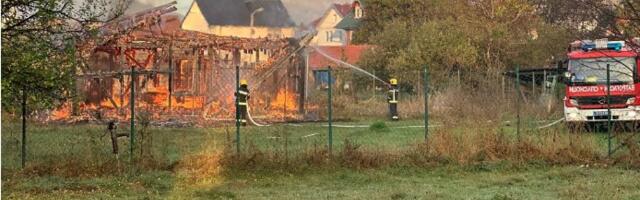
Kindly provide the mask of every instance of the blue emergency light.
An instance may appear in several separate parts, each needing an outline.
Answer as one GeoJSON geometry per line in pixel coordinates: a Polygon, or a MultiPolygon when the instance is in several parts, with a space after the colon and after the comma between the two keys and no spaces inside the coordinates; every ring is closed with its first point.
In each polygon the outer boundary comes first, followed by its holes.
{"type": "Polygon", "coordinates": [[[610,50],[621,51],[624,46],[625,46],[625,42],[623,41],[608,41],[604,40],[606,41],[594,41],[596,42],[590,41],[583,41],[582,48],[582,50],[586,51],[597,50],[601,50],[606,49],[610,50]]]}

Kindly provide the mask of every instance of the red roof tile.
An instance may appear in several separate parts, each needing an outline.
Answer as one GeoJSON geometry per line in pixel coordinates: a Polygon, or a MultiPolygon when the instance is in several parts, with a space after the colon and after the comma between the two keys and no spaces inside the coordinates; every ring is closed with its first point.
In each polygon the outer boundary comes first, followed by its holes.
{"type": "MultiPolygon", "coordinates": [[[[334,46],[316,47],[326,54],[336,59],[341,60],[347,63],[352,64],[356,64],[360,59],[363,53],[367,50],[373,47],[369,45],[349,45],[345,46],[334,46]]],[[[329,66],[336,67],[340,67],[339,64],[325,57],[321,54],[315,50],[309,54],[309,68],[312,70],[323,69],[329,66]]]]}
{"type": "Polygon", "coordinates": [[[348,3],[344,3],[346,4],[335,4],[333,5],[340,15],[343,17],[347,16],[352,10],[352,4],[348,3]]]}

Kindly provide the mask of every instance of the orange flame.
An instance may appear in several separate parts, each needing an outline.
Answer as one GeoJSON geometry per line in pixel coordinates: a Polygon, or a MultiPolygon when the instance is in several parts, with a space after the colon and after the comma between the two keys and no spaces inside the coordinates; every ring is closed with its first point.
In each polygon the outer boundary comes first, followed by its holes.
{"type": "Polygon", "coordinates": [[[68,104],[64,104],[63,106],[58,109],[53,111],[51,115],[51,119],[54,120],[60,120],[65,119],[71,116],[71,106],[68,104]]]}
{"type": "Polygon", "coordinates": [[[285,90],[286,89],[283,89],[279,90],[274,101],[271,102],[271,107],[275,109],[285,109],[288,111],[295,111],[297,108],[296,98],[293,92],[285,90]]]}

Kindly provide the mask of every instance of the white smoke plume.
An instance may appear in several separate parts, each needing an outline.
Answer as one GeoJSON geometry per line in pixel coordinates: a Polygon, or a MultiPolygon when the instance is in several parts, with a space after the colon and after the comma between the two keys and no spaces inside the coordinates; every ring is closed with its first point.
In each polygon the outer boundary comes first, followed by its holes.
{"type": "MultiPolygon", "coordinates": [[[[323,15],[325,11],[329,8],[332,3],[345,3],[353,1],[351,0],[281,0],[287,9],[292,19],[298,24],[302,23],[307,24],[323,15]]],[[[173,0],[134,0],[128,9],[126,13],[131,13],[139,11],[150,8],[171,2],[173,0]]],[[[180,15],[184,16],[188,10],[193,0],[177,0],[178,3],[177,8],[180,15]]]]}

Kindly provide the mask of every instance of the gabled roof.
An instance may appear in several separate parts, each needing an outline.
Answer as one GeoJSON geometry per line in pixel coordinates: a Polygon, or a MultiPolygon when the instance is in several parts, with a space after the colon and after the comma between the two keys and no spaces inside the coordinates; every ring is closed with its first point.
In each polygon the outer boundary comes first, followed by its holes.
{"type": "Polygon", "coordinates": [[[360,21],[354,18],[354,14],[352,13],[342,19],[342,20],[334,27],[338,29],[349,30],[353,30],[357,29],[360,25],[360,21]]]}
{"type": "Polygon", "coordinates": [[[250,14],[257,9],[264,8],[264,11],[256,13],[255,16],[254,26],[275,27],[291,27],[296,25],[290,17],[286,8],[280,0],[195,0],[194,3],[197,3],[204,17],[209,25],[225,25],[248,26],[250,25],[250,14]]]}
{"type": "Polygon", "coordinates": [[[344,17],[348,15],[352,10],[352,4],[350,3],[346,3],[344,4],[333,4],[333,6],[342,17],[344,17]]]}
{"type": "Polygon", "coordinates": [[[345,17],[350,13],[352,12],[352,5],[351,3],[347,3],[341,4],[334,3],[325,12],[322,16],[318,18],[311,22],[311,26],[314,27],[315,27],[319,26],[322,21],[326,16],[329,11],[333,9],[336,10],[336,11],[340,17],[345,17]]]}
{"type": "Polygon", "coordinates": [[[344,16],[342,20],[334,27],[338,29],[349,30],[353,30],[357,29],[360,25],[360,21],[359,19],[355,19],[355,14],[353,10],[355,6],[356,3],[360,5],[361,8],[364,8],[363,1],[364,0],[355,0],[352,5],[354,5],[350,7],[353,8],[349,11],[348,15],[344,16]]]}

